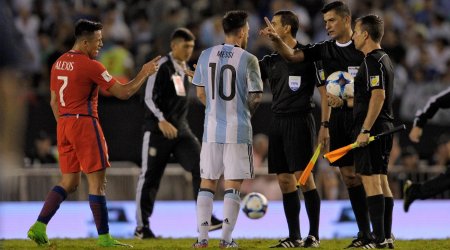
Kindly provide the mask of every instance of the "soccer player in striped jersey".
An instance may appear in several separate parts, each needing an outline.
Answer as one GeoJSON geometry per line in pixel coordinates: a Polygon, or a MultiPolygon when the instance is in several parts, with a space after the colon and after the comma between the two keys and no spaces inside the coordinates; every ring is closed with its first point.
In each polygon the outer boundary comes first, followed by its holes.
{"type": "Polygon", "coordinates": [[[257,58],[245,50],[248,38],[249,26],[247,19],[249,15],[244,11],[229,11],[223,18],[222,23],[225,35],[225,43],[211,47],[203,51],[198,61],[193,80],[193,84],[197,85],[197,95],[206,108],[203,138],[200,161],[201,184],[197,202],[197,223],[199,234],[197,242],[193,244],[194,248],[208,247],[208,233],[213,206],[213,200],[219,178],[223,173],[225,181],[224,185],[225,191],[224,199],[222,237],[219,244],[220,248],[239,247],[232,238],[232,232],[236,223],[240,206],[240,188],[244,179],[251,179],[255,176],[252,164],[252,128],[250,119],[261,99],[263,87],[257,58]]]}
{"type": "Polygon", "coordinates": [[[115,78],[111,76],[102,64],[94,59],[103,45],[102,40],[102,24],[82,19],[75,24],[75,43],[72,49],[61,56],[54,64],[51,71],[51,107],[57,123],[57,140],[60,168],[62,175],[60,182],[49,192],[37,220],[28,231],[28,237],[39,245],[49,245],[46,229],[47,225],[67,196],[76,190],[80,182],[81,172],[86,174],[89,187],[89,204],[91,208],[99,237],[97,242],[98,246],[130,246],[113,239],[109,233],[108,216],[105,193],[106,183],[106,170],[110,165],[108,158],[107,145],[99,122],[97,109],[99,87],[120,99],[127,99],[137,92],[146,79],[157,71],[160,55],[144,65],[135,78],[126,84],[119,83],[115,78]]]}

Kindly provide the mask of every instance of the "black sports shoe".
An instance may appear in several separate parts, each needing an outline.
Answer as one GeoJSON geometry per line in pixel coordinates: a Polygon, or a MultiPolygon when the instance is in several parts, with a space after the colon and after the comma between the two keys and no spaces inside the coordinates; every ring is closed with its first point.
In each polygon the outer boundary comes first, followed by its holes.
{"type": "Polygon", "coordinates": [[[212,231],[217,230],[222,228],[223,222],[224,221],[217,219],[213,214],[211,217],[211,224],[209,230],[210,231],[212,231]]]}
{"type": "Polygon", "coordinates": [[[387,248],[388,246],[388,244],[386,240],[385,240],[381,243],[376,243],[372,241],[372,242],[366,244],[361,247],[363,249],[380,249],[387,248]]]}
{"type": "Polygon", "coordinates": [[[289,238],[285,238],[287,239],[281,239],[278,244],[269,247],[272,248],[298,248],[303,246],[304,244],[303,240],[300,239],[292,240],[289,238]]]}
{"type": "Polygon", "coordinates": [[[364,245],[368,244],[372,242],[372,240],[365,236],[364,235],[362,232],[360,232],[356,235],[358,236],[345,248],[360,248],[364,245]]]}
{"type": "Polygon", "coordinates": [[[145,226],[146,227],[137,227],[135,230],[134,235],[136,239],[149,239],[156,238],[155,234],[154,234],[150,228],[145,226]]]}
{"type": "Polygon", "coordinates": [[[316,237],[311,235],[307,235],[309,236],[304,240],[304,244],[303,247],[306,248],[316,248],[320,247],[320,241],[316,239],[316,237]]]}
{"type": "Polygon", "coordinates": [[[394,246],[395,238],[393,234],[392,233],[390,238],[386,238],[387,245],[389,249],[393,249],[395,248],[394,246]]]}
{"type": "Polygon", "coordinates": [[[405,212],[408,212],[410,206],[415,199],[416,198],[412,197],[411,187],[414,185],[411,180],[407,180],[404,185],[403,188],[403,208],[405,212]]]}

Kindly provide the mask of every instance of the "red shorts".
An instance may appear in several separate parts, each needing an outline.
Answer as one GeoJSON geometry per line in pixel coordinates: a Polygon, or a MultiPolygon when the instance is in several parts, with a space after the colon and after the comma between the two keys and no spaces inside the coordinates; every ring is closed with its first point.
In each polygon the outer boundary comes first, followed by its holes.
{"type": "Polygon", "coordinates": [[[81,171],[85,173],[90,173],[110,167],[110,164],[108,158],[107,146],[104,135],[98,120],[95,118],[87,116],[66,116],[58,118],[57,127],[57,143],[59,155],[59,160],[60,168],[62,173],[77,173],[81,171]]]}

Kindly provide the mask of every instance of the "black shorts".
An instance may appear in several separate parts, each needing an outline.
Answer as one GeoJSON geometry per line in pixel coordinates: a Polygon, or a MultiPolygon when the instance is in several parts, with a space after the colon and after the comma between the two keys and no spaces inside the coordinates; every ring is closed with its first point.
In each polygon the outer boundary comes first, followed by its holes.
{"type": "MultiPolygon", "coordinates": [[[[354,142],[353,137],[353,110],[349,108],[333,108],[331,112],[329,124],[330,144],[330,151],[343,147],[350,144],[354,142]]],[[[345,156],[329,165],[339,167],[350,166],[354,166],[354,161],[353,152],[349,151],[345,156]]]]}
{"type": "Polygon", "coordinates": [[[274,117],[270,126],[269,134],[268,173],[295,173],[293,172],[304,170],[313,154],[313,149],[315,141],[315,124],[313,116],[311,113],[293,117],[274,117]]]}
{"type": "MultiPolygon", "coordinates": [[[[392,148],[393,140],[393,135],[382,136],[381,138],[370,143],[368,146],[354,149],[355,165],[356,173],[363,175],[383,174],[386,175],[387,171],[390,153],[392,148]]],[[[393,124],[390,122],[376,122],[371,130],[371,136],[384,132],[393,128],[393,124]]],[[[362,129],[362,124],[358,124],[354,130],[354,142],[362,129]]]]}

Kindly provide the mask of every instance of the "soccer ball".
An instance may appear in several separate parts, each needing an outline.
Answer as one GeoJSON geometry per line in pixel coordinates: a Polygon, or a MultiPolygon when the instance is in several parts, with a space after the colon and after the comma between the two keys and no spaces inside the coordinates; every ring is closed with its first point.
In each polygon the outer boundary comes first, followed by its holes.
{"type": "Polygon", "coordinates": [[[327,92],[334,95],[344,99],[352,98],[354,95],[354,79],[352,75],[347,72],[343,71],[337,71],[328,76],[328,77],[326,81],[326,86],[327,92]]]}
{"type": "Polygon", "coordinates": [[[242,202],[243,205],[242,210],[246,215],[248,218],[253,219],[258,219],[264,216],[266,213],[268,207],[268,203],[267,199],[263,194],[255,192],[254,192],[247,194],[244,198],[242,202]]]}

